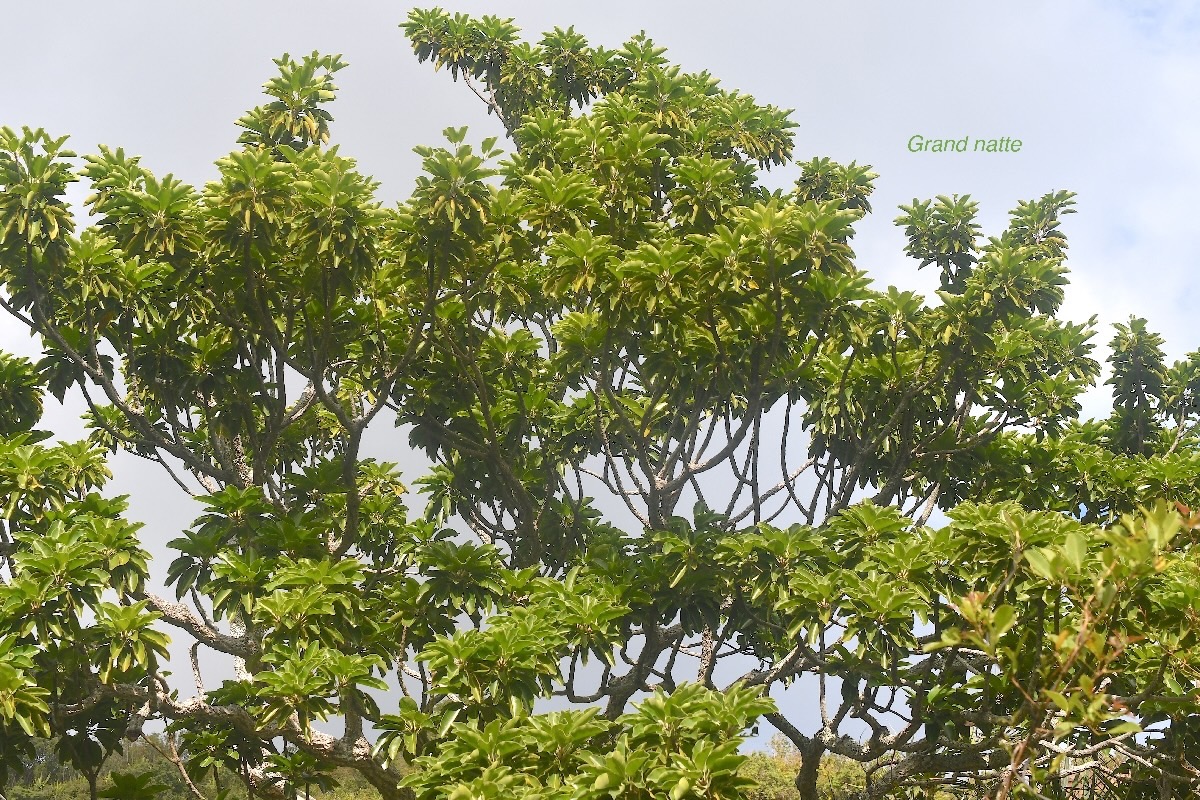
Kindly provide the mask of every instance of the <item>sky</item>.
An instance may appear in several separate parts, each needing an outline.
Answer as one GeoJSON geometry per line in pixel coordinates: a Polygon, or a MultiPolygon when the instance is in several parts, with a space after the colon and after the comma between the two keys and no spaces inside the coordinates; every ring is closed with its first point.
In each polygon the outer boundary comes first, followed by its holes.
{"type": "MultiPolygon", "coordinates": [[[[985,235],[999,235],[1014,204],[1060,188],[1077,192],[1077,213],[1065,219],[1072,280],[1061,316],[1078,322],[1097,315],[1100,346],[1112,338],[1111,324],[1139,315],[1165,337],[1168,359],[1180,358],[1200,345],[1193,309],[1200,301],[1193,275],[1200,263],[1200,3],[1126,0],[981,3],[958,0],[866,0],[777,2],[508,0],[442,3],[449,10],[512,17],[531,38],[555,26],[574,26],[593,43],[614,47],[643,30],[687,70],[707,69],[729,87],[794,112],[797,161],[819,156],[871,164],[878,174],[872,215],[858,225],[857,260],[881,288],[891,284],[931,295],[938,276],[902,255],[903,235],[892,223],[899,204],[942,194],[969,194],[980,202],[985,235]],[[1020,153],[912,153],[906,147],[914,134],[930,138],[1014,138],[1023,141],[1020,153]]],[[[380,199],[396,202],[410,193],[420,165],[412,147],[440,142],[444,127],[468,125],[475,140],[503,132],[468,89],[416,61],[398,27],[409,7],[385,2],[316,3],[311,0],[183,3],[139,0],[106,3],[60,0],[52,5],[5,2],[4,80],[0,81],[0,125],[44,127],[85,154],[103,143],[141,155],[148,168],[200,185],[215,176],[213,161],[235,147],[235,118],[261,100],[260,88],[280,53],[339,52],[351,66],[336,75],[341,92],[334,106],[333,140],[381,182],[380,199]]],[[[156,466],[118,454],[113,491],[131,494],[131,517],[147,523],[146,542],[156,551],[192,519],[180,515],[182,496],[156,466]]],[[[45,426],[80,436],[78,403],[59,409],[51,399],[45,426]]],[[[16,324],[0,319],[0,349],[35,356],[33,344],[16,324]]],[[[402,439],[386,431],[369,443],[368,454],[404,462],[402,439]]],[[[1104,415],[1109,394],[1102,386],[1085,397],[1085,415],[1104,415]]],[[[790,185],[799,170],[785,166],[768,178],[773,185],[790,185]]],[[[70,197],[79,203],[88,190],[79,184],[70,197]]]]}

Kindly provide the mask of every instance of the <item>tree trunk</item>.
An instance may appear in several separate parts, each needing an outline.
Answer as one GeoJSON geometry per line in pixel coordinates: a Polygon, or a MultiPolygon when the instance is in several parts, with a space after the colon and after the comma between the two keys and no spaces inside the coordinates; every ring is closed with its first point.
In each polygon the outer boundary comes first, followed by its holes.
{"type": "Polygon", "coordinates": [[[822,745],[814,741],[810,747],[801,750],[801,766],[795,780],[795,785],[799,793],[801,800],[818,800],[817,780],[819,768],[825,749],[822,745]]]}

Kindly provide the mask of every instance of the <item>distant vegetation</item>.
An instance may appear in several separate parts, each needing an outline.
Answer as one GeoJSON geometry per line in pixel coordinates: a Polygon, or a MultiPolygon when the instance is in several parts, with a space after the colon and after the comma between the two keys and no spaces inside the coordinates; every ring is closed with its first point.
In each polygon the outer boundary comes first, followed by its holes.
{"type": "MultiPolygon", "coordinates": [[[[122,753],[114,753],[105,763],[98,777],[97,788],[101,796],[110,796],[115,788],[112,773],[146,776],[145,784],[159,789],[147,794],[145,800],[199,800],[171,759],[171,745],[163,735],[149,734],[142,739],[125,745],[122,753]]],[[[90,791],[85,775],[58,760],[51,741],[39,740],[35,756],[24,771],[18,774],[2,796],[10,800],[88,800],[90,791]]],[[[772,738],[769,752],[751,752],[743,770],[758,785],[744,793],[745,800],[799,800],[800,795],[795,786],[795,776],[800,766],[800,755],[783,736],[772,738]]],[[[861,766],[847,759],[827,758],[822,763],[817,785],[821,800],[843,800],[864,787],[864,773],[861,766]]],[[[336,784],[326,789],[312,788],[312,794],[326,800],[378,800],[378,793],[355,770],[344,768],[333,773],[336,784]]],[[[190,780],[205,800],[248,800],[248,795],[238,776],[226,770],[220,770],[221,791],[211,771],[190,780]]],[[[117,796],[116,800],[142,800],[138,798],[117,796]]]]}
{"type": "MultiPolygon", "coordinates": [[[[173,761],[170,742],[162,734],[148,734],[137,741],[123,744],[123,752],[112,754],[103,764],[96,778],[99,796],[123,800],[199,800],[173,761]],[[139,797],[119,794],[113,779],[113,773],[145,777],[143,783],[152,790],[139,797]]],[[[53,741],[38,740],[34,757],[26,762],[26,770],[15,775],[1,796],[11,800],[89,800],[89,782],[84,774],[61,761],[56,754],[53,741]]],[[[246,800],[249,796],[240,778],[228,770],[219,767],[217,772],[206,770],[189,778],[196,790],[207,800],[246,800]]],[[[339,769],[332,774],[336,784],[323,791],[314,788],[312,793],[328,800],[378,800],[379,794],[353,769],[339,769]]]]}

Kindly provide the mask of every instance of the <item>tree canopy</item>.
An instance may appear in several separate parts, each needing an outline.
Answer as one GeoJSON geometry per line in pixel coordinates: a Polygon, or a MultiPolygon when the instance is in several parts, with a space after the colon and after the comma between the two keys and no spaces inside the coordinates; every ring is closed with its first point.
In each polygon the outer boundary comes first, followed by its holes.
{"type": "Polygon", "coordinates": [[[643,34],[615,50],[593,47],[571,28],[525,43],[511,20],[414,10],[402,27],[417,56],[466,84],[504,124],[505,143],[449,127],[444,145],[417,147],[424,167],[410,199],[388,208],[375,200],[376,183],[330,141],[338,56],[279,57],[263,103],[238,120],[238,142],[201,189],[149,171],[137,157],[107,146],[81,159],[44,130],[0,131],[0,306],[41,338],[40,361],[0,356],[0,558],[0,786],[42,738],[55,738],[61,758],[89,771],[155,719],[181,735],[180,767],[194,777],[228,768],[260,797],[288,797],[338,768],[355,769],[387,799],[743,798],[753,785],[738,745],[752,725],[774,726],[796,747],[797,792],[814,799],[823,758],[854,759],[866,769],[857,797],[972,797],[1186,797],[1200,784],[1197,643],[1200,353],[1170,367],[1144,319],[1117,327],[1111,360],[1112,416],[1080,421],[1078,397],[1102,375],[1092,354],[1096,325],[1057,318],[1067,284],[1066,190],[1018,204],[1005,229],[985,237],[970,196],[916,200],[900,209],[908,257],[941,275],[935,298],[873,285],[851,248],[856,225],[871,212],[872,169],[818,157],[796,162],[791,114],[676,66],[643,34]],[[122,500],[105,496],[106,455],[121,449],[155,463],[205,507],[198,519],[179,519],[174,560],[156,573],[176,596],[151,591],[151,564],[122,500]],[[432,464],[406,486],[394,465],[362,456],[364,439],[394,421],[432,464]],[[43,393],[86,400],[90,439],[56,444],[39,427],[43,393]],[[79,226],[63,192],[76,179],[89,181],[91,225],[79,226]],[[168,636],[190,642],[191,663],[167,671],[168,636]],[[218,657],[234,660],[233,678],[207,682],[218,657]],[[767,189],[763,174],[784,169],[791,188],[767,189]],[[771,699],[794,684],[804,703],[771,699]]]}

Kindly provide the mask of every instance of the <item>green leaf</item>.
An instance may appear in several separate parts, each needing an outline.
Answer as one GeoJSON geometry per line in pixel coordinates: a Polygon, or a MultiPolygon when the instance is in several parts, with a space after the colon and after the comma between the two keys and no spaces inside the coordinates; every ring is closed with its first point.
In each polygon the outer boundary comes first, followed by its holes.
{"type": "Polygon", "coordinates": [[[1077,571],[1081,569],[1086,558],[1087,554],[1087,544],[1083,534],[1077,531],[1073,531],[1067,535],[1064,546],[1064,553],[1069,564],[1077,571]]]}
{"type": "Polygon", "coordinates": [[[1025,551],[1024,556],[1034,573],[1043,578],[1052,581],[1057,579],[1058,575],[1053,564],[1053,554],[1048,552],[1045,548],[1034,548],[1025,551]]]}

